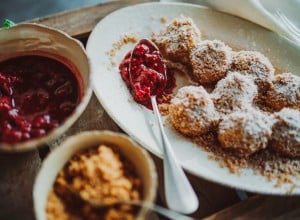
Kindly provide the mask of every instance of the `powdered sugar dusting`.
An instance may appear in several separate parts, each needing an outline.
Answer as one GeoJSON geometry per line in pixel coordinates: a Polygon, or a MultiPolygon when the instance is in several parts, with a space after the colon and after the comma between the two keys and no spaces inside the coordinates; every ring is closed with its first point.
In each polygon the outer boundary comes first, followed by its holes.
{"type": "Polygon", "coordinates": [[[185,64],[189,64],[189,54],[192,48],[196,47],[197,43],[201,40],[201,35],[200,31],[196,26],[191,18],[188,18],[182,15],[179,17],[174,19],[171,23],[167,25],[166,29],[163,30],[159,33],[153,35],[152,40],[159,48],[162,54],[167,58],[177,62],[181,62],[185,64]]]}
{"type": "Polygon", "coordinates": [[[275,113],[276,122],[273,127],[273,133],[271,143],[271,148],[280,153],[287,156],[292,157],[300,157],[300,111],[295,110],[287,108],[283,108],[280,112],[275,113]]]}
{"type": "Polygon", "coordinates": [[[211,40],[205,40],[200,42],[194,50],[192,50],[190,58],[191,62],[191,65],[193,69],[193,73],[194,78],[202,84],[211,84],[221,79],[225,76],[227,71],[231,65],[231,48],[218,40],[209,41],[211,40]]]}
{"type": "Polygon", "coordinates": [[[276,76],[269,91],[267,92],[266,97],[266,101],[267,105],[275,109],[275,110],[279,110],[283,108],[284,107],[290,107],[298,109],[300,109],[300,77],[292,74],[290,73],[284,73],[276,75],[276,76]]]}
{"type": "Polygon", "coordinates": [[[250,108],[245,111],[237,111],[223,117],[223,121],[219,124],[218,133],[218,138],[220,142],[222,147],[234,150],[244,156],[248,156],[258,151],[267,147],[267,144],[272,132],[271,127],[274,121],[271,117],[259,111],[252,108],[250,108]]]}
{"type": "Polygon", "coordinates": [[[171,104],[169,107],[169,117],[171,122],[175,128],[186,135],[192,136],[206,133],[216,126],[219,120],[219,114],[215,111],[213,103],[211,99],[205,89],[201,86],[185,86],[180,89],[177,94],[172,100],[171,104]]]}
{"type": "Polygon", "coordinates": [[[246,108],[251,105],[254,98],[257,94],[257,88],[252,79],[237,72],[230,72],[225,78],[221,80],[217,83],[216,87],[211,94],[213,100],[216,108],[220,113],[224,114],[228,114],[236,110],[240,110],[246,108]]]}
{"type": "Polygon", "coordinates": [[[269,59],[259,52],[257,51],[238,51],[240,52],[236,52],[233,54],[232,65],[231,70],[235,71],[239,71],[244,74],[246,74],[250,76],[254,79],[256,83],[261,84],[273,80],[274,76],[274,68],[270,62],[269,59]]]}

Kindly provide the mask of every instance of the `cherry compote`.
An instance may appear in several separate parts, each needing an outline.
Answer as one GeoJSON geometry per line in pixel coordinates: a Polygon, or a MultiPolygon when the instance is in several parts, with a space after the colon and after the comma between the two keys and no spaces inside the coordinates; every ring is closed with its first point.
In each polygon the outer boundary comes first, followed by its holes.
{"type": "Polygon", "coordinates": [[[13,58],[0,62],[0,142],[13,143],[24,141],[42,136],[61,124],[68,116],[70,116],[80,101],[80,91],[78,82],[73,72],[64,64],[54,59],[42,56],[34,55],[27,55],[13,58]]]}
{"type": "Polygon", "coordinates": [[[158,103],[162,103],[164,99],[162,98],[172,92],[172,89],[175,85],[175,79],[173,75],[168,71],[165,63],[161,54],[157,48],[148,40],[142,39],[134,48],[133,50],[127,53],[122,61],[119,66],[119,70],[122,78],[125,82],[130,91],[131,94],[136,102],[142,104],[151,110],[151,101],[150,97],[153,95],[157,96],[158,103]]]}

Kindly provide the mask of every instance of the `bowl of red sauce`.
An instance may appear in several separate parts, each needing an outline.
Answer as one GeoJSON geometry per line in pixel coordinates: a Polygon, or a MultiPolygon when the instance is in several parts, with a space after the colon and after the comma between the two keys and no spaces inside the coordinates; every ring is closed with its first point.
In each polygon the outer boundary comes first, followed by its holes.
{"type": "Polygon", "coordinates": [[[81,43],[61,31],[41,25],[35,24],[19,24],[7,29],[0,29],[0,150],[17,152],[33,149],[57,138],[65,132],[78,118],[87,106],[92,92],[91,87],[90,64],[89,60],[81,43]]]}

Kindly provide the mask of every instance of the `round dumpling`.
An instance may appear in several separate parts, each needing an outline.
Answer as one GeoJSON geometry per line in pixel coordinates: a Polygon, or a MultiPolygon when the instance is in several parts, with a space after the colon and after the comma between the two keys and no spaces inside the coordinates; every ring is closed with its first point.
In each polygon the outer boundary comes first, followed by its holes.
{"type": "Polygon", "coordinates": [[[169,118],[173,126],[179,131],[184,134],[189,136],[193,136],[207,133],[218,124],[219,120],[219,114],[215,110],[214,105],[209,95],[206,91],[202,86],[185,86],[180,89],[176,95],[171,101],[169,108],[169,118]]]}
{"type": "Polygon", "coordinates": [[[206,40],[200,42],[197,46],[191,53],[190,57],[192,69],[192,74],[193,78],[201,84],[212,84],[221,79],[226,75],[227,71],[231,65],[231,48],[227,46],[222,42],[218,40],[206,40]]]}
{"type": "Polygon", "coordinates": [[[238,71],[253,78],[258,87],[259,91],[263,94],[267,91],[270,86],[272,81],[274,78],[274,72],[275,72],[274,68],[270,62],[269,59],[259,52],[255,51],[241,51],[233,53],[232,60],[231,70],[234,71],[238,71]]]}
{"type": "Polygon", "coordinates": [[[188,65],[190,64],[189,56],[192,49],[196,47],[198,43],[201,39],[201,32],[194,23],[192,19],[182,16],[178,17],[180,18],[175,18],[166,28],[159,33],[153,35],[152,40],[158,47],[165,58],[170,60],[174,62],[179,62],[188,65]]]}
{"type": "Polygon", "coordinates": [[[219,125],[218,132],[218,138],[223,148],[231,150],[242,156],[248,156],[258,151],[266,148],[272,133],[272,128],[273,121],[271,117],[257,110],[251,108],[246,111],[237,111],[230,114],[224,117],[222,121],[219,125]]]}
{"type": "Polygon", "coordinates": [[[300,157],[300,111],[288,108],[283,108],[281,111],[274,114],[276,121],[272,128],[273,132],[272,137],[270,144],[270,147],[274,150],[278,152],[282,155],[287,156],[292,158],[296,157],[300,157]]]}
{"type": "Polygon", "coordinates": [[[296,109],[300,109],[300,77],[297,76],[290,73],[284,73],[276,75],[275,79],[272,83],[272,84],[271,88],[267,91],[266,98],[265,100],[267,105],[278,111],[285,107],[295,108],[296,109]]]}
{"type": "Polygon", "coordinates": [[[228,114],[233,111],[240,110],[247,108],[251,105],[254,98],[257,94],[257,87],[254,83],[252,79],[248,77],[237,72],[229,72],[227,76],[223,79],[218,82],[216,86],[211,95],[218,113],[219,112],[222,114],[228,114]]]}

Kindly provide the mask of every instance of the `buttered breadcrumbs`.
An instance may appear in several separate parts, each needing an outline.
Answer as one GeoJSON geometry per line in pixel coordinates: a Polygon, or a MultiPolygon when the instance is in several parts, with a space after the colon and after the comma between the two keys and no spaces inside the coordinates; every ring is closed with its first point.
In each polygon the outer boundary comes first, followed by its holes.
{"type": "Polygon", "coordinates": [[[190,51],[196,47],[201,38],[201,33],[197,26],[194,23],[192,19],[184,16],[180,16],[180,17],[173,20],[167,25],[165,29],[158,33],[153,34],[152,41],[156,44],[160,51],[166,59],[170,59],[175,62],[179,62],[187,65],[190,61],[189,60],[190,51]]]}
{"type": "Polygon", "coordinates": [[[193,69],[192,74],[193,78],[201,84],[212,84],[225,77],[227,72],[231,65],[231,55],[232,53],[231,48],[221,41],[217,40],[206,40],[199,42],[196,48],[191,51],[190,58],[192,69],[193,69]]]}
{"type": "Polygon", "coordinates": [[[216,127],[219,121],[219,115],[215,109],[213,102],[206,91],[202,86],[187,86],[180,88],[177,94],[173,99],[169,107],[169,118],[173,126],[179,131],[184,134],[188,136],[193,136],[207,133],[208,132],[216,127]]]}
{"type": "Polygon", "coordinates": [[[82,198],[100,203],[109,204],[122,200],[134,200],[136,201],[141,199],[141,182],[131,164],[120,155],[115,148],[101,145],[99,147],[90,149],[75,155],[58,175],[52,191],[50,191],[46,208],[48,220],[57,219],[119,219],[118,216],[122,219],[134,219],[134,209],[127,205],[122,205],[101,211],[94,210],[87,204],[75,198],[71,191],[78,193],[82,198]]]}
{"type": "Polygon", "coordinates": [[[208,152],[212,152],[209,155],[209,159],[215,160],[219,162],[220,167],[229,169],[230,173],[239,175],[242,171],[243,168],[251,168],[255,174],[259,174],[265,177],[271,181],[276,180],[275,187],[279,187],[283,184],[289,183],[291,192],[295,187],[297,185],[293,179],[293,177],[300,178],[300,164],[299,160],[292,160],[288,158],[275,153],[268,148],[264,150],[258,152],[254,154],[249,157],[240,157],[234,152],[230,150],[222,148],[218,140],[218,136],[216,131],[211,132],[197,137],[190,138],[190,140],[200,146],[208,152]]]}

